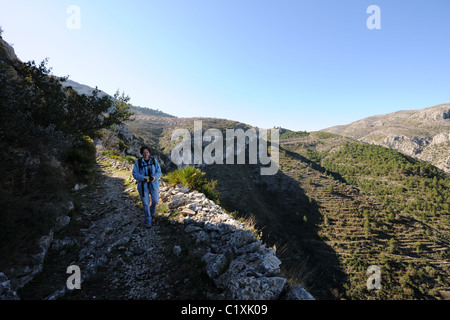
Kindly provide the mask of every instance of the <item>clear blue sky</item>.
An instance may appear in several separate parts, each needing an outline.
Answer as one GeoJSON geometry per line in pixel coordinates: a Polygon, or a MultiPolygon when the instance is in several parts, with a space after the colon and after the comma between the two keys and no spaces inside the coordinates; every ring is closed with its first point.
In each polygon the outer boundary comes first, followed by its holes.
{"type": "Polygon", "coordinates": [[[450,0],[415,1],[411,0],[307,0],[218,0],[96,1],[0,0],[0,25],[4,28],[3,39],[13,44],[17,55],[23,61],[34,60],[38,63],[47,57],[55,75],[69,76],[72,80],[95,87],[112,94],[118,89],[131,97],[132,104],[161,110],[179,117],[204,116],[236,120],[263,128],[279,126],[295,130],[313,131],[340,124],[346,124],[368,116],[408,109],[419,109],[450,101],[450,0]],[[370,5],[378,5],[381,11],[381,29],[369,30],[365,23],[371,15],[365,12],[370,5]],[[80,29],[69,29],[66,22],[71,16],[66,10],[71,4],[80,8],[80,29]]]}

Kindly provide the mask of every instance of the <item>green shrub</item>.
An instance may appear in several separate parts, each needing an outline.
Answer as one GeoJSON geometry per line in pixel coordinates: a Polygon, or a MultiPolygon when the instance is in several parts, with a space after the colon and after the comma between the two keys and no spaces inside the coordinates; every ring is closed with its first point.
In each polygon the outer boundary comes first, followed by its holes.
{"type": "Polygon", "coordinates": [[[397,250],[398,246],[398,241],[396,239],[392,238],[389,241],[389,245],[388,249],[390,253],[394,253],[397,250]]]}
{"type": "Polygon", "coordinates": [[[370,225],[370,224],[369,220],[365,220],[364,223],[364,234],[366,239],[369,238],[371,230],[370,225]]]}
{"type": "Polygon", "coordinates": [[[339,135],[327,132],[317,131],[318,132],[314,132],[314,134],[317,138],[322,139],[327,139],[332,138],[339,137],[339,135]]]}
{"type": "Polygon", "coordinates": [[[93,141],[89,136],[84,136],[74,147],[70,149],[65,152],[64,160],[67,165],[73,170],[74,174],[81,178],[86,178],[93,172],[94,166],[96,162],[96,149],[93,141]]]}
{"type": "Polygon", "coordinates": [[[124,158],[128,163],[133,164],[137,161],[138,158],[134,156],[130,155],[126,155],[125,157],[124,155],[124,158]]]}
{"type": "Polygon", "coordinates": [[[334,194],[334,189],[333,185],[328,185],[327,190],[329,194],[334,194]]]}
{"type": "Polygon", "coordinates": [[[298,138],[311,135],[308,132],[304,131],[293,131],[286,129],[280,128],[280,133],[279,137],[281,140],[286,139],[291,139],[298,138]]]}
{"type": "Polygon", "coordinates": [[[423,244],[419,241],[418,241],[413,244],[413,245],[415,249],[416,253],[418,253],[418,255],[421,251],[423,247],[423,244]]]}
{"type": "Polygon", "coordinates": [[[205,194],[205,196],[214,201],[219,201],[219,193],[216,189],[217,181],[214,180],[208,181],[205,176],[205,173],[199,169],[192,166],[187,166],[168,173],[166,177],[169,184],[173,185],[180,184],[187,187],[198,191],[205,194]]]}
{"type": "Polygon", "coordinates": [[[119,149],[120,151],[124,151],[127,147],[126,143],[124,141],[120,140],[119,143],[119,149]]]}

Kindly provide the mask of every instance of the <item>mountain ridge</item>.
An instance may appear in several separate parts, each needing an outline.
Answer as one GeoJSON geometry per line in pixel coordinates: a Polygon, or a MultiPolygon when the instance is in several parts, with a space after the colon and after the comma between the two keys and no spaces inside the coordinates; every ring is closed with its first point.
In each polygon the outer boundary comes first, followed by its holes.
{"type": "MultiPolygon", "coordinates": [[[[380,145],[397,150],[401,152],[432,164],[450,174],[450,102],[441,104],[417,110],[401,110],[384,114],[374,115],[343,125],[332,126],[317,131],[327,132],[341,135],[365,142],[380,145]]],[[[167,114],[160,110],[144,107],[131,106],[137,120],[144,122],[152,120],[158,123],[163,122],[167,125],[173,125],[195,119],[199,120],[203,119],[225,121],[235,121],[226,119],[194,117],[186,118],[179,118],[173,115],[167,114]]],[[[82,94],[91,94],[93,88],[68,79],[63,85],[80,89],[82,94]]],[[[126,124],[137,129],[132,121],[126,124]]],[[[244,124],[248,128],[252,127],[244,124]]]]}
{"type": "Polygon", "coordinates": [[[338,134],[369,143],[385,146],[422,160],[427,161],[446,172],[450,172],[450,103],[445,103],[434,106],[418,110],[405,110],[379,115],[369,117],[344,125],[334,126],[320,130],[320,131],[338,134]]]}

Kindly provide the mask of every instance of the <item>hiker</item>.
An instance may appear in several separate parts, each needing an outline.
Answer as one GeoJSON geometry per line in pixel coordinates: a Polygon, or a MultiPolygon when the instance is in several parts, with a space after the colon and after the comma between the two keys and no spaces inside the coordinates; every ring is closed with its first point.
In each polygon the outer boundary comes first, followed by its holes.
{"type": "Polygon", "coordinates": [[[132,173],[133,177],[137,180],[137,186],[143,204],[144,216],[144,221],[147,228],[150,228],[152,224],[152,217],[155,217],[156,211],[156,206],[159,200],[159,179],[161,176],[161,168],[156,158],[150,156],[150,147],[144,146],[140,148],[140,152],[143,157],[137,160],[134,166],[132,173]],[[151,198],[151,204],[149,203],[151,198]]]}

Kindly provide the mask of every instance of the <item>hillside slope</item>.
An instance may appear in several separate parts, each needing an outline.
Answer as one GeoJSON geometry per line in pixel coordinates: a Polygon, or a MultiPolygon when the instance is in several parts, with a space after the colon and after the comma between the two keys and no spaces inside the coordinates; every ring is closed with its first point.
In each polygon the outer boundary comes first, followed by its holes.
{"type": "Polygon", "coordinates": [[[95,162],[95,145],[89,136],[102,129],[106,129],[127,119],[128,115],[122,100],[114,100],[93,95],[88,98],[79,95],[73,90],[63,88],[59,79],[51,74],[44,61],[38,65],[33,61],[24,63],[18,59],[13,50],[4,40],[0,39],[0,161],[0,275],[2,288],[0,294],[9,296],[12,292],[2,286],[11,286],[13,292],[28,282],[40,272],[54,233],[67,225],[67,213],[73,209],[70,201],[72,188],[78,183],[89,183],[95,162]],[[109,109],[108,117],[104,116],[109,109]]]}
{"type": "Polygon", "coordinates": [[[445,173],[426,163],[403,155],[397,151],[378,146],[370,145],[334,135],[317,132],[296,141],[281,142],[289,162],[285,162],[292,177],[298,180],[306,194],[317,202],[321,219],[317,225],[317,233],[335,252],[348,278],[344,286],[345,296],[352,299],[438,299],[446,296],[450,285],[448,281],[450,272],[448,255],[450,243],[450,178],[445,173]],[[363,272],[371,265],[379,266],[383,275],[381,290],[368,291],[366,285],[367,275],[363,272]]]}
{"type": "MultiPolygon", "coordinates": [[[[122,123],[130,116],[127,96],[99,96],[97,91],[88,96],[79,94],[72,88],[61,86],[61,79],[51,75],[45,61],[38,65],[33,62],[22,63],[9,45],[0,38],[0,101],[2,109],[0,116],[1,132],[0,183],[0,299],[207,299],[312,299],[311,295],[299,286],[292,286],[280,272],[280,262],[273,250],[267,247],[242,223],[234,219],[204,195],[194,191],[162,185],[159,213],[164,213],[151,230],[143,229],[142,209],[134,181],[131,177],[131,164],[144,140],[136,139],[122,123]],[[66,292],[67,268],[73,265],[81,267],[82,291],[66,292]],[[124,171],[111,170],[113,166],[120,163],[125,167],[124,171]],[[187,206],[195,206],[195,210],[182,207],[181,203],[187,206]]],[[[157,110],[146,110],[136,107],[145,116],[172,117],[157,110]]],[[[170,163],[164,163],[165,157],[157,148],[152,154],[157,156],[164,170],[170,170],[170,163]]],[[[151,138],[158,144],[158,131],[151,138]]]]}
{"type": "Polygon", "coordinates": [[[245,225],[224,212],[221,208],[197,191],[168,185],[163,180],[161,187],[161,201],[158,206],[156,218],[151,229],[144,228],[141,204],[128,164],[100,156],[96,168],[98,174],[95,184],[80,189],[73,194],[74,210],[70,212],[70,223],[54,235],[42,271],[17,292],[21,299],[55,299],[112,300],[122,299],[145,300],[252,299],[313,299],[311,295],[299,286],[292,286],[279,272],[279,261],[272,250],[264,246],[245,225]],[[81,289],[71,291],[66,288],[67,274],[61,271],[73,264],[79,266],[82,273],[81,289]]]}
{"type": "Polygon", "coordinates": [[[320,130],[327,132],[339,134],[366,142],[384,146],[395,149],[403,153],[431,163],[437,167],[447,172],[450,172],[450,104],[442,104],[420,110],[400,111],[383,115],[378,115],[367,118],[345,125],[337,126],[320,130]]]}
{"type": "MultiPolygon", "coordinates": [[[[293,132],[282,128],[280,138],[280,170],[275,176],[260,176],[260,165],[200,165],[210,179],[217,180],[217,188],[221,194],[220,201],[224,208],[243,217],[252,217],[261,231],[264,242],[277,248],[277,255],[281,258],[283,271],[298,279],[316,298],[379,299],[440,299],[446,297],[450,287],[448,281],[449,213],[448,176],[433,167],[395,151],[325,132],[293,132]],[[366,287],[366,269],[371,265],[378,265],[384,274],[382,290],[369,291],[366,287]]],[[[252,127],[238,121],[212,118],[178,118],[162,113],[136,109],[133,122],[127,122],[128,129],[143,142],[150,144],[157,153],[166,156],[170,165],[170,152],[177,143],[170,140],[174,129],[188,129],[193,136],[194,121],[202,121],[203,132],[211,128],[219,129],[225,135],[226,129],[248,129],[252,127]]],[[[399,112],[396,117],[389,116],[385,122],[396,123],[395,132],[401,128],[409,133],[407,123],[418,132],[434,133],[436,145],[445,147],[438,138],[447,124],[447,104],[419,114],[412,112],[399,112]],[[425,125],[429,116],[437,121],[436,127],[425,125]]],[[[366,120],[373,126],[381,121],[381,116],[366,120]]],[[[367,128],[362,123],[355,127],[367,128]]]]}
{"type": "MultiPolygon", "coordinates": [[[[209,178],[217,181],[217,188],[221,193],[221,204],[229,211],[236,211],[243,217],[254,217],[266,243],[276,246],[285,271],[297,276],[309,291],[319,298],[374,299],[440,299],[446,296],[450,288],[448,254],[449,245],[450,179],[445,173],[426,163],[403,155],[397,151],[324,132],[305,133],[282,130],[280,145],[280,170],[275,176],[260,176],[260,165],[200,165],[209,178]],[[371,265],[378,265],[384,274],[382,290],[367,290],[366,283],[367,279],[366,270],[371,265]]],[[[167,154],[175,144],[169,140],[171,132],[178,127],[193,130],[193,122],[201,119],[173,119],[170,123],[160,124],[162,136],[158,137],[160,150],[167,154]]],[[[217,119],[202,119],[203,129],[217,128],[223,132],[227,129],[246,128],[250,127],[236,121],[217,119]]]]}

